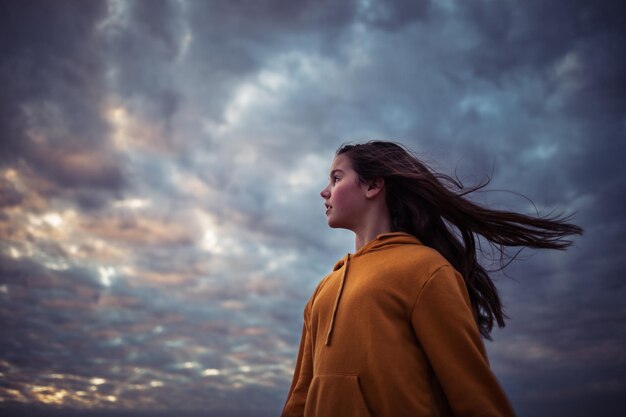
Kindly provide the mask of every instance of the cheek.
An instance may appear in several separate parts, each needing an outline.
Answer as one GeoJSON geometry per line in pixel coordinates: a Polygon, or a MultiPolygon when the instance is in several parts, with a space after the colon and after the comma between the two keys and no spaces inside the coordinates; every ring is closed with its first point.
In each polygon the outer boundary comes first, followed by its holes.
{"type": "Polygon", "coordinates": [[[345,198],[344,196],[345,194],[344,189],[340,186],[336,186],[332,191],[331,198],[333,205],[340,205],[345,198]]]}
{"type": "Polygon", "coordinates": [[[336,187],[333,193],[333,200],[334,206],[343,207],[347,207],[351,206],[357,196],[355,192],[354,187],[344,186],[349,184],[342,184],[342,186],[336,187]]]}

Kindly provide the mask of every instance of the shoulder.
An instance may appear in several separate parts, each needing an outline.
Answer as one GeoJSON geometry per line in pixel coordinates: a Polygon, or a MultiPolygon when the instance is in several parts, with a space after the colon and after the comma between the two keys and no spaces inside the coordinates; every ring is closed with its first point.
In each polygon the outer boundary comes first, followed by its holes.
{"type": "Polygon", "coordinates": [[[325,287],[333,274],[334,271],[325,276],[318,284],[310,298],[305,307],[305,316],[307,315],[307,311],[308,313],[312,307],[312,306],[321,290],[325,287]]]}
{"type": "Polygon", "coordinates": [[[407,245],[400,245],[373,253],[369,256],[365,255],[353,271],[372,278],[370,281],[377,283],[383,282],[385,287],[393,288],[411,299],[422,290],[428,281],[445,270],[453,273],[454,269],[448,261],[437,251],[429,247],[419,244],[411,244],[407,245]]]}
{"type": "Polygon", "coordinates": [[[443,267],[452,267],[445,257],[436,250],[427,246],[419,244],[413,245],[404,245],[394,248],[389,252],[387,262],[413,275],[417,272],[424,277],[430,277],[443,267]]]}

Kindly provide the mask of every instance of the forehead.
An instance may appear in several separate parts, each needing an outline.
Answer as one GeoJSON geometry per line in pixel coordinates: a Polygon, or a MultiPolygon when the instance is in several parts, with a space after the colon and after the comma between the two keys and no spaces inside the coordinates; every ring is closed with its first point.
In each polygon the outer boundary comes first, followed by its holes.
{"type": "Polygon", "coordinates": [[[347,171],[352,169],[352,167],[350,159],[344,154],[339,154],[341,155],[336,156],[333,161],[331,165],[330,171],[339,170],[347,171]]]}

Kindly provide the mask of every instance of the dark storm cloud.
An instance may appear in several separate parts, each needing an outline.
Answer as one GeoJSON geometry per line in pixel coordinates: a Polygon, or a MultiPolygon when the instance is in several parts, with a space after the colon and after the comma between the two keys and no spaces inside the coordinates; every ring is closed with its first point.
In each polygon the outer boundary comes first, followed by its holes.
{"type": "Polygon", "coordinates": [[[198,44],[196,51],[216,64],[213,68],[219,70],[234,70],[241,75],[247,71],[254,70],[263,61],[259,61],[282,50],[300,46],[309,47],[332,47],[342,32],[352,21],[357,11],[355,2],[351,1],[342,2],[318,1],[287,2],[280,0],[268,0],[266,1],[241,1],[237,2],[219,1],[211,4],[199,2],[190,4],[192,26],[195,32],[212,41],[206,45],[198,44]]]}
{"type": "MultiPolygon", "coordinates": [[[[540,96],[522,103],[522,109],[531,117],[549,117],[547,124],[556,124],[558,130],[546,133],[552,136],[551,141],[558,151],[550,165],[545,167],[533,189],[541,191],[540,183],[552,176],[561,191],[578,192],[594,187],[599,178],[589,174],[590,167],[610,178],[618,178],[622,172],[617,159],[620,138],[624,137],[623,117],[626,111],[626,60],[623,53],[626,42],[626,33],[623,29],[624,6],[619,2],[606,1],[593,5],[585,1],[565,2],[526,2],[524,7],[507,7],[506,2],[493,3],[479,1],[461,3],[461,9],[480,36],[478,44],[468,54],[468,63],[477,77],[494,81],[506,88],[508,80],[514,77],[531,77],[542,81],[543,89],[537,92],[540,96]]],[[[528,141],[531,134],[527,131],[516,136],[516,143],[528,141]]],[[[617,207],[606,200],[595,207],[617,207]]],[[[531,159],[534,169],[543,168],[531,159]]],[[[598,193],[600,199],[604,193],[598,193]]]]}
{"type": "Polygon", "coordinates": [[[22,194],[17,190],[15,188],[11,182],[3,179],[4,180],[0,180],[0,207],[8,207],[18,205],[22,202],[23,198],[22,194]]]}
{"type": "Polygon", "coordinates": [[[3,145],[0,156],[5,164],[26,167],[33,175],[45,178],[52,183],[47,192],[62,194],[64,188],[92,187],[112,190],[119,189],[124,183],[121,165],[105,139],[109,128],[102,118],[100,105],[105,82],[102,57],[98,53],[98,44],[93,35],[93,26],[105,10],[104,3],[81,5],[77,2],[51,3],[47,2],[27,1],[2,5],[2,41],[3,59],[0,68],[0,79],[3,86],[0,103],[0,121],[3,145]]]}
{"type": "Polygon", "coordinates": [[[101,23],[100,34],[108,59],[108,69],[111,73],[112,91],[121,96],[135,101],[134,111],[140,113],[152,122],[156,122],[164,129],[163,134],[172,137],[172,119],[177,111],[180,93],[176,90],[174,68],[170,67],[180,53],[184,30],[181,19],[182,4],[166,1],[148,2],[114,3],[115,10],[101,23]]]}
{"type": "MultiPolygon", "coordinates": [[[[621,79],[619,69],[624,63],[623,57],[612,54],[619,46],[624,36],[621,16],[625,7],[618,1],[603,1],[593,5],[582,0],[570,1],[559,1],[547,3],[535,0],[527,2],[521,7],[511,2],[492,3],[484,0],[457,3],[463,19],[480,37],[480,42],[470,57],[477,75],[497,80],[506,73],[526,68],[546,68],[565,54],[573,50],[587,53],[589,57],[606,55],[617,67],[593,67],[588,70],[601,74],[611,74],[614,81],[621,79]],[[591,51],[588,46],[602,44],[603,48],[591,51]]],[[[607,81],[606,77],[591,76],[588,81],[601,84],[607,81]]],[[[595,91],[604,95],[605,91],[601,89],[595,91]]]]}

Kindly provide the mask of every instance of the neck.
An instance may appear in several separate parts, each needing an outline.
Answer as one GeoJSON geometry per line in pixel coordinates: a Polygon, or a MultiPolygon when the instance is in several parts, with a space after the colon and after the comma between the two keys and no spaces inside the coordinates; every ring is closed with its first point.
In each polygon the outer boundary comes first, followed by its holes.
{"type": "Polygon", "coordinates": [[[367,222],[360,230],[355,230],[355,251],[357,251],[381,234],[391,232],[391,223],[388,215],[374,217],[371,222],[367,222]]]}

